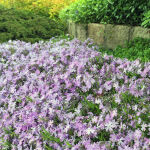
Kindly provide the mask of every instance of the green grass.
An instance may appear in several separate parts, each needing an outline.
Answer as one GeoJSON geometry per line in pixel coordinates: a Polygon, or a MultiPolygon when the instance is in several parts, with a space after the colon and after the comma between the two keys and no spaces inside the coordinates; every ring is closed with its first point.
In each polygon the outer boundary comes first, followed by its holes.
{"type": "Polygon", "coordinates": [[[138,59],[140,59],[142,63],[143,62],[149,62],[150,60],[150,39],[137,38],[131,41],[127,44],[126,43],[126,48],[124,48],[120,46],[119,46],[115,49],[114,50],[108,49],[100,49],[98,50],[104,54],[105,53],[107,53],[109,55],[113,55],[114,57],[121,58],[126,58],[132,61],[138,59]]]}

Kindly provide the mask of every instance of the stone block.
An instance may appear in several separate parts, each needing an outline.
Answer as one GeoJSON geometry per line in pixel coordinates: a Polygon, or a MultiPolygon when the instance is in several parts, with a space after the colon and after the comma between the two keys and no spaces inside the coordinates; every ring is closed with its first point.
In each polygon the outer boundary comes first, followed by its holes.
{"type": "Polygon", "coordinates": [[[124,47],[127,41],[128,43],[129,39],[129,35],[131,27],[122,25],[115,25],[107,24],[105,28],[105,42],[104,44],[106,48],[114,49],[119,45],[120,45],[124,47]]]}
{"type": "Polygon", "coordinates": [[[76,38],[77,37],[76,30],[76,23],[73,22],[69,20],[68,23],[68,33],[72,36],[76,38]]]}
{"type": "Polygon", "coordinates": [[[102,47],[103,47],[104,43],[104,39],[105,41],[104,37],[105,29],[105,25],[101,24],[92,23],[88,24],[88,37],[94,40],[94,42],[102,47]]]}
{"type": "Polygon", "coordinates": [[[71,21],[69,21],[68,24],[68,33],[74,37],[77,38],[82,41],[87,40],[85,39],[89,38],[93,39],[94,43],[100,45],[98,46],[111,49],[115,49],[118,45],[125,47],[127,42],[128,42],[133,39],[138,37],[145,38],[150,38],[150,30],[149,28],[137,27],[122,25],[117,25],[105,24],[107,25],[101,24],[92,23],[88,24],[78,24],[71,21]]]}
{"type": "Polygon", "coordinates": [[[87,24],[76,24],[76,36],[79,40],[84,41],[87,39],[87,24]]]}
{"type": "Polygon", "coordinates": [[[149,28],[145,28],[138,26],[139,27],[134,27],[132,28],[132,32],[130,40],[134,40],[133,39],[138,37],[143,38],[150,38],[150,29],[149,28]]]}

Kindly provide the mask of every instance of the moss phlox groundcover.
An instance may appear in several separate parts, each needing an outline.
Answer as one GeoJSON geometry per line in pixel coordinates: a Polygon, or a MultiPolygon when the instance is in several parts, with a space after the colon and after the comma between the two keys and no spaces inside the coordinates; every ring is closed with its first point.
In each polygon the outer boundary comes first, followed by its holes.
{"type": "Polygon", "coordinates": [[[150,98],[150,62],[142,63],[138,60],[132,61],[125,59],[121,59],[106,55],[102,56],[100,52],[94,51],[97,49],[89,39],[82,43],[76,39],[71,41],[61,40],[55,43],[52,38],[51,41],[32,44],[19,41],[11,41],[0,45],[0,149],[23,150],[43,150],[47,149],[66,150],[102,150],[106,149],[133,150],[138,150],[142,149],[148,150],[150,142],[149,104],[150,98]]]}

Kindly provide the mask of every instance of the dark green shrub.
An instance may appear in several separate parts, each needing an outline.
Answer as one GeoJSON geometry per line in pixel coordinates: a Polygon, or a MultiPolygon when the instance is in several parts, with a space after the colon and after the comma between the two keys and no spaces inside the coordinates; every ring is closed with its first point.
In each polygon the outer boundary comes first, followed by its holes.
{"type": "Polygon", "coordinates": [[[148,0],[132,0],[134,1],[128,0],[79,0],[71,5],[60,12],[60,18],[65,19],[70,19],[74,21],[74,22],[87,23],[91,22],[94,23],[104,23],[117,24],[136,25],[141,25],[144,15],[144,13],[148,11],[150,8],[150,1],[148,0]]]}
{"type": "Polygon", "coordinates": [[[126,48],[123,48],[119,46],[117,48],[113,50],[103,49],[98,50],[103,53],[107,53],[109,55],[113,55],[114,57],[125,58],[129,59],[130,60],[134,60],[139,59],[143,62],[147,62],[150,61],[150,39],[147,39],[137,38],[133,40],[129,42],[130,43],[126,45],[126,48]]]}
{"type": "Polygon", "coordinates": [[[51,38],[52,37],[61,35],[65,33],[66,29],[65,24],[59,21],[50,20],[49,17],[43,16],[30,12],[23,11],[12,9],[8,9],[1,7],[0,8],[0,14],[1,12],[0,19],[0,42],[5,42],[9,40],[22,40],[24,41],[33,43],[38,41],[41,40],[47,40],[51,38]]]}
{"type": "Polygon", "coordinates": [[[136,26],[137,25],[141,25],[142,20],[144,16],[144,12],[148,11],[150,8],[150,1],[148,0],[115,0],[108,0],[111,2],[106,3],[106,8],[104,12],[104,18],[102,20],[103,22],[115,24],[124,24],[136,26]]]}
{"type": "Polygon", "coordinates": [[[150,10],[148,11],[144,14],[143,23],[142,21],[142,26],[146,27],[150,27],[150,10]]]}

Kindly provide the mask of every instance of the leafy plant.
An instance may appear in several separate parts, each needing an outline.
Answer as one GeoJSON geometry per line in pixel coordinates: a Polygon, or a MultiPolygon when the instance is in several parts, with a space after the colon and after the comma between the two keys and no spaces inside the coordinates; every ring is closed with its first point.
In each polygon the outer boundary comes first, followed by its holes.
{"type": "Polygon", "coordinates": [[[16,9],[29,11],[38,13],[38,14],[46,16],[49,16],[54,19],[54,18],[58,16],[59,11],[63,8],[74,2],[76,0],[6,0],[8,1],[4,0],[1,0],[0,3],[2,5],[8,8],[14,8],[16,9]]]}
{"type": "Polygon", "coordinates": [[[103,16],[103,4],[102,0],[93,0],[95,1],[89,0],[79,0],[75,2],[70,5],[61,11],[60,10],[59,17],[63,20],[65,20],[70,19],[74,21],[75,22],[87,23],[90,22],[99,22],[99,20],[101,20],[103,16]]]}
{"type": "Polygon", "coordinates": [[[103,23],[118,24],[137,25],[141,25],[143,17],[144,17],[144,12],[148,11],[150,7],[150,1],[148,0],[141,0],[143,1],[135,0],[132,1],[128,0],[83,0],[79,0],[74,3],[60,12],[60,18],[65,19],[70,19],[74,21],[74,22],[87,23],[91,22],[92,23],[103,23]]]}
{"type": "MultiPolygon", "coordinates": [[[[44,141],[56,143],[62,146],[64,143],[64,141],[62,141],[58,138],[52,135],[50,134],[52,133],[50,133],[42,127],[41,134],[42,138],[44,141]]],[[[45,146],[45,148],[48,150],[53,150],[53,148],[47,145],[49,144],[46,144],[45,146]]],[[[65,141],[65,142],[68,147],[69,148],[73,147],[72,146],[68,141],[65,141]]]]}
{"type": "Polygon", "coordinates": [[[0,42],[5,42],[9,40],[21,40],[32,43],[37,42],[40,40],[48,40],[52,37],[60,35],[65,34],[66,30],[65,24],[59,21],[55,21],[48,18],[50,17],[43,16],[29,12],[27,12],[22,10],[8,9],[1,7],[0,8],[0,13],[1,11],[0,20],[0,42]]]}
{"type": "Polygon", "coordinates": [[[82,102],[83,107],[81,111],[81,114],[84,116],[86,116],[88,112],[91,112],[96,115],[100,115],[101,111],[99,108],[99,105],[97,104],[95,104],[89,101],[85,98],[84,99],[82,102]]]}
{"type": "Polygon", "coordinates": [[[106,130],[102,130],[97,133],[97,137],[92,138],[91,140],[94,142],[105,141],[109,141],[110,136],[109,132],[106,131],[106,130]]]}
{"type": "Polygon", "coordinates": [[[61,145],[62,145],[62,143],[59,138],[57,138],[54,136],[53,136],[47,131],[43,128],[42,127],[41,133],[43,140],[55,142],[61,145]]]}
{"type": "Polygon", "coordinates": [[[150,59],[150,39],[136,38],[135,39],[129,42],[126,46],[126,48],[124,48],[120,46],[119,46],[115,49],[114,50],[104,49],[99,49],[99,51],[103,53],[107,53],[108,55],[112,55],[116,57],[122,58],[126,58],[130,60],[134,60],[139,59],[143,62],[148,62],[150,59]]]}
{"type": "Polygon", "coordinates": [[[149,0],[140,0],[142,1],[136,0],[131,1],[129,0],[105,0],[107,1],[105,7],[104,16],[101,22],[106,22],[108,25],[108,23],[115,24],[124,24],[136,26],[137,25],[141,25],[142,20],[145,11],[149,10],[150,4],[149,0]]]}
{"type": "Polygon", "coordinates": [[[17,136],[15,133],[13,128],[11,127],[7,128],[3,128],[3,130],[5,133],[5,135],[9,136],[9,141],[8,139],[6,140],[5,141],[3,137],[0,137],[0,145],[2,140],[2,144],[4,148],[4,150],[11,150],[12,146],[12,140],[14,137],[18,137],[17,136]]]}
{"type": "Polygon", "coordinates": [[[146,27],[150,27],[150,10],[148,11],[144,14],[143,23],[142,21],[142,26],[146,27]]]}

